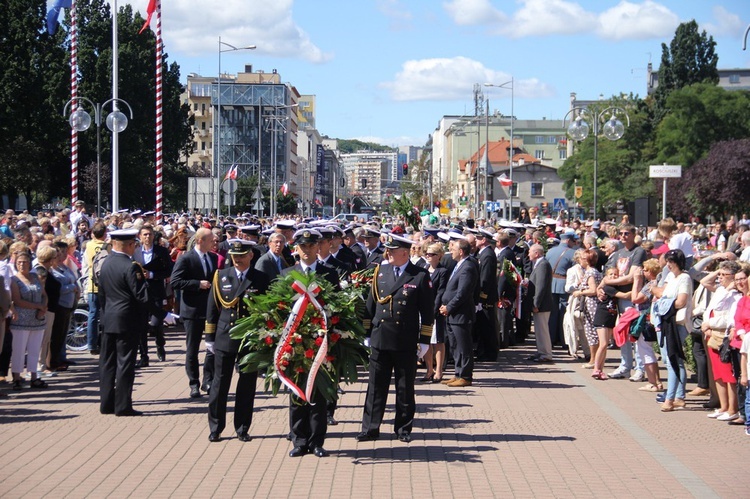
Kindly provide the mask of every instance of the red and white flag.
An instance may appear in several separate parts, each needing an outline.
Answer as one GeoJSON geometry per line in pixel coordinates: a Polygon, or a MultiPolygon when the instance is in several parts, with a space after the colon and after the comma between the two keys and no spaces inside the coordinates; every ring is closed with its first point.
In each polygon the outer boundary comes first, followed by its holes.
{"type": "Polygon", "coordinates": [[[507,175],[503,173],[498,178],[500,182],[501,186],[507,187],[511,186],[513,182],[512,181],[507,175]]]}
{"type": "Polygon", "coordinates": [[[284,182],[281,187],[280,190],[280,191],[283,196],[287,196],[289,192],[289,190],[288,183],[284,182]]]}
{"type": "Polygon", "coordinates": [[[235,180],[237,179],[237,165],[232,165],[227,172],[224,178],[224,180],[232,179],[235,180]]]}
{"type": "Polygon", "coordinates": [[[149,27],[151,19],[153,14],[156,10],[156,0],[149,0],[149,2],[147,8],[147,18],[139,33],[140,34],[148,27],[149,27]]]}

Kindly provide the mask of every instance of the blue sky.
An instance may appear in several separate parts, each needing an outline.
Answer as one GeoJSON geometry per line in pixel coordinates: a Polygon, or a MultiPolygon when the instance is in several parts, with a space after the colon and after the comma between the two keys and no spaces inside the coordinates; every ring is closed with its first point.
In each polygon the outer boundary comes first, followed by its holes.
{"type": "MultiPolygon", "coordinates": [[[[472,113],[474,83],[503,83],[515,78],[515,115],[520,119],[562,119],[569,107],[569,92],[576,92],[580,100],[622,93],[646,94],[646,68],[649,61],[658,69],[662,42],[669,44],[679,23],[693,19],[716,40],[720,68],[750,67],[750,51],[742,51],[742,40],[750,19],[746,0],[707,1],[703,0],[617,1],[595,0],[273,0],[162,0],[164,41],[170,60],[179,63],[184,81],[190,72],[206,76],[218,73],[218,38],[237,46],[256,44],[257,50],[222,54],[222,70],[231,74],[242,70],[246,63],[268,72],[275,69],[302,93],[317,95],[317,125],[321,134],[341,138],[357,138],[389,145],[423,145],[443,115],[472,113]]],[[[510,90],[484,88],[491,108],[510,115],[510,90]]],[[[145,13],[147,0],[132,1],[136,10],[145,13]]]]}

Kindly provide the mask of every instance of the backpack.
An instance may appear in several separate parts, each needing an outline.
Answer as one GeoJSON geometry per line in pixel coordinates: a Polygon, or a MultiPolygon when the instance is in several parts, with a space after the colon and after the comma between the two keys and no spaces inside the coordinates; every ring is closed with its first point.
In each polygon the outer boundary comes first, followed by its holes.
{"type": "Polygon", "coordinates": [[[107,244],[102,245],[95,255],[92,261],[91,270],[91,277],[93,280],[93,285],[98,288],[99,286],[99,278],[103,264],[110,252],[111,248],[111,244],[107,243],[107,244]]]}

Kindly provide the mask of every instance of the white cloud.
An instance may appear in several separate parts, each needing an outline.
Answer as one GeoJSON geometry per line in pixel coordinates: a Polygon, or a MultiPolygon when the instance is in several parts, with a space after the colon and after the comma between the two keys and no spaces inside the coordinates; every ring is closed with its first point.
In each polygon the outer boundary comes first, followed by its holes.
{"type": "Polygon", "coordinates": [[[726,37],[742,37],[745,26],[738,15],[731,13],[722,6],[714,6],[712,10],[716,23],[705,23],[703,28],[715,38],[719,36],[726,37]]]}
{"type": "Polygon", "coordinates": [[[237,46],[256,45],[259,53],[278,57],[297,58],[316,63],[325,62],[333,56],[325,53],[310,40],[309,35],[296,24],[292,16],[293,0],[277,0],[270,2],[259,0],[204,0],[197,9],[195,0],[175,0],[164,4],[163,10],[163,26],[166,51],[175,50],[193,55],[215,53],[218,49],[218,35],[222,36],[222,40],[237,46]]]}
{"type": "Polygon", "coordinates": [[[500,32],[514,38],[529,36],[540,36],[552,34],[572,34],[590,31],[596,25],[596,18],[595,14],[588,12],[577,3],[560,0],[524,0],[522,8],[515,13],[511,22],[502,26],[498,26],[500,32]]]}
{"type": "Polygon", "coordinates": [[[660,38],[669,37],[680,23],[679,17],[665,6],[649,0],[639,4],[633,3],[623,0],[617,5],[605,11],[599,15],[599,26],[596,33],[601,37],[614,40],[660,38]]]}
{"type": "MultiPolygon", "coordinates": [[[[381,86],[389,90],[394,101],[436,101],[465,100],[471,97],[474,84],[488,82],[500,84],[511,80],[511,76],[506,73],[487,68],[480,62],[464,57],[459,56],[452,58],[441,58],[404,61],[401,70],[391,82],[382,83],[381,86]]],[[[522,97],[546,97],[554,94],[552,87],[535,79],[515,80],[515,95],[522,97]]]]}
{"type": "Polygon", "coordinates": [[[467,26],[498,23],[506,22],[507,16],[493,7],[489,0],[450,0],[452,1],[442,3],[444,8],[456,24],[467,26]]]}
{"type": "Polygon", "coordinates": [[[377,5],[381,13],[388,17],[398,21],[411,21],[413,16],[410,11],[403,6],[399,0],[378,0],[377,5]]]}

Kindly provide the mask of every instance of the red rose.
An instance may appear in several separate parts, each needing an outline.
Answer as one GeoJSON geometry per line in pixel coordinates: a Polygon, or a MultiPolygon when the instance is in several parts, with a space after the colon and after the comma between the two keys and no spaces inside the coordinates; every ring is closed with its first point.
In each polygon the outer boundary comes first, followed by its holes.
{"type": "Polygon", "coordinates": [[[295,343],[301,343],[303,340],[301,336],[297,335],[294,339],[295,343]]]}
{"type": "Polygon", "coordinates": [[[283,351],[285,353],[292,353],[293,351],[293,347],[290,345],[288,344],[284,346],[283,351]]]}
{"type": "Polygon", "coordinates": [[[276,327],[275,323],[273,321],[269,320],[267,320],[266,323],[267,328],[270,329],[275,329],[276,327]]]}
{"type": "Polygon", "coordinates": [[[337,333],[332,333],[330,336],[331,343],[335,343],[340,339],[341,335],[337,333]]]}
{"type": "Polygon", "coordinates": [[[313,350],[311,349],[307,349],[305,352],[305,357],[310,359],[314,357],[315,354],[313,350]]]}
{"type": "Polygon", "coordinates": [[[318,337],[315,339],[315,343],[317,347],[321,346],[323,342],[323,338],[322,337],[318,337]]]}
{"type": "Polygon", "coordinates": [[[327,361],[329,362],[333,362],[335,360],[335,356],[331,355],[327,355],[326,358],[327,361]]]}
{"type": "Polygon", "coordinates": [[[340,320],[341,319],[337,316],[332,316],[330,320],[331,324],[334,325],[338,324],[340,320]]]}
{"type": "Polygon", "coordinates": [[[322,325],[323,323],[322,317],[316,316],[311,319],[311,323],[319,325],[322,325]]]}
{"type": "Polygon", "coordinates": [[[289,361],[286,360],[282,360],[281,363],[285,367],[289,365],[289,361]]]}
{"type": "Polygon", "coordinates": [[[284,309],[286,308],[286,304],[283,302],[278,302],[277,306],[279,310],[280,309],[284,309]]]}
{"type": "Polygon", "coordinates": [[[274,341],[272,337],[270,336],[266,336],[264,339],[265,343],[270,346],[271,345],[272,345],[274,341]]]}
{"type": "Polygon", "coordinates": [[[298,373],[304,373],[305,371],[305,369],[301,367],[299,367],[294,370],[298,373]]]}

